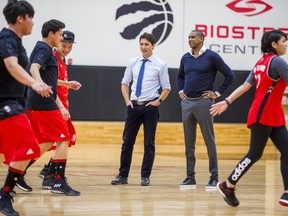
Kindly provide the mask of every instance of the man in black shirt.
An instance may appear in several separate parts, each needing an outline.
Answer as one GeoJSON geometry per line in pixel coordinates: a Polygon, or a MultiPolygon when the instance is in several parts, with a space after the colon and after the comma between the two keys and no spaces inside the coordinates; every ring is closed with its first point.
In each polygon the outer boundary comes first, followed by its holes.
{"type": "Polygon", "coordinates": [[[25,70],[28,65],[28,58],[25,50],[22,44],[22,36],[31,34],[33,23],[34,10],[32,6],[25,1],[9,0],[3,11],[6,20],[10,28],[3,28],[0,33],[0,151],[5,157],[5,162],[8,166],[8,173],[4,185],[0,190],[0,212],[5,215],[19,216],[19,213],[13,209],[11,201],[15,193],[13,190],[18,180],[23,174],[26,167],[31,159],[40,156],[40,151],[39,146],[25,112],[24,103],[25,105],[25,85],[28,86],[43,97],[49,97],[52,92],[51,88],[44,83],[34,80],[25,70]]]}

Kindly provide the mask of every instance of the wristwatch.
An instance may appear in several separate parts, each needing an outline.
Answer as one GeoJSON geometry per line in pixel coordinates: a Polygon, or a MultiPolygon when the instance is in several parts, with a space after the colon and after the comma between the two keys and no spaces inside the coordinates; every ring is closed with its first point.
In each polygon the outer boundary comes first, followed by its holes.
{"type": "Polygon", "coordinates": [[[215,91],[214,94],[218,96],[216,97],[220,97],[222,95],[217,91],[215,91]]]}

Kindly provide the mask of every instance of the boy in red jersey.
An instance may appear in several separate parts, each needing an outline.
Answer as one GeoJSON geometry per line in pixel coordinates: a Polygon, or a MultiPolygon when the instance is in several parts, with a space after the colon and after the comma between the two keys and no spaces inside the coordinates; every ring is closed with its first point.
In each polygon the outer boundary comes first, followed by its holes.
{"type": "Polygon", "coordinates": [[[48,97],[52,92],[51,87],[47,86],[43,81],[37,81],[30,76],[25,69],[28,65],[28,58],[25,50],[22,44],[22,37],[31,34],[33,25],[34,10],[31,4],[25,1],[9,0],[7,4],[3,9],[3,13],[10,28],[3,28],[0,33],[0,152],[4,154],[5,158],[5,163],[9,166],[7,176],[4,185],[0,190],[0,212],[5,215],[19,216],[19,213],[13,209],[11,201],[15,193],[13,190],[17,181],[23,174],[26,167],[31,159],[40,156],[40,150],[36,139],[28,119],[25,113],[25,96],[26,88],[24,85],[31,87],[31,91],[35,92],[35,94],[40,94],[40,97],[48,97]]]}
{"type": "MultiPolygon", "coordinates": [[[[75,42],[75,36],[73,32],[69,31],[63,31],[63,38],[60,44],[57,48],[53,48],[53,53],[57,60],[58,64],[58,76],[57,93],[57,97],[56,102],[64,118],[67,123],[67,127],[70,134],[70,140],[69,147],[75,145],[76,139],[76,132],[74,127],[72,123],[71,117],[69,111],[69,106],[68,99],[69,89],[78,90],[80,89],[81,85],[78,81],[69,81],[68,76],[67,67],[65,57],[68,56],[72,49],[75,42]]],[[[46,166],[45,164],[39,175],[39,177],[43,178],[49,175],[49,169],[53,161],[52,157],[46,166]]]]}
{"type": "Polygon", "coordinates": [[[261,42],[261,48],[263,55],[259,61],[255,65],[245,82],[235,90],[223,101],[213,105],[209,112],[214,116],[225,111],[230,104],[239,97],[251,88],[254,83],[256,86],[256,90],[254,98],[248,114],[247,126],[251,129],[251,135],[249,151],[241,161],[236,166],[226,181],[217,183],[217,187],[227,204],[235,207],[239,205],[239,202],[235,195],[234,191],[237,183],[240,179],[252,166],[256,162],[261,158],[269,137],[281,154],[280,161],[282,178],[284,186],[284,192],[280,198],[279,203],[284,206],[288,206],[288,134],[285,122],[285,118],[282,106],[282,98],[288,82],[288,64],[280,57],[286,53],[286,47],[287,35],[283,32],[279,30],[273,30],[264,33],[261,42]]]}

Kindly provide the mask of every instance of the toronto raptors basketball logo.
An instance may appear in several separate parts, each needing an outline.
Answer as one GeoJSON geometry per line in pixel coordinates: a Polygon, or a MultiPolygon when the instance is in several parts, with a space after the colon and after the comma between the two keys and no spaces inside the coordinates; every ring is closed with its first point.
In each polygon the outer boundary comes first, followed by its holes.
{"type": "Polygon", "coordinates": [[[156,40],[158,45],[162,43],[166,40],[170,33],[172,29],[173,25],[173,17],[172,10],[167,0],[148,0],[146,1],[134,2],[130,4],[125,4],[118,8],[116,14],[116,20],[120,19],[120,17],[131,16],[130,22],[126,24],[123,30],[120,34],[123,38],[129,40],[137,38],[143,30],[148,29],[152,29],[152,33],[156,40]],[[135,19],[137,13],[141,15],[141,19],[133,22],[133,15],[135,19]]]}

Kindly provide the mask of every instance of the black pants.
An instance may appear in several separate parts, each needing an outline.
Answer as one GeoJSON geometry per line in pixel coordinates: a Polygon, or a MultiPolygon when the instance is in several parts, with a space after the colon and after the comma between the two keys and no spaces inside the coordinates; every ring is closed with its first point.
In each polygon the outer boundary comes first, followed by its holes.
{"type": "Polygon", "coordinates": [[[280,127],[273,127],[267,126],[257,123],[256,123],[251,126],[251,130],[250,147],[248,152],[245,157],[241,160],[230,175],[228,179],[231,183],[235,185],[240,179],[250,168],[253,164],[261,158],[269,137],[273,143],[279,151],[281,155],[280,156],[280,165],[283,182],[284,190],[288,190],[288,134],[287,129],[285,125],[280,127]]]}
{"type": "Polygon", "coordinates": [[[120,162],[119,175],[124,177],[128,177],[131,165],[133,149],[140,126],[143,124],[144,132],[144,154],[142,164],[141,173],[141,177],[149,177],[151,173],[154,161],[155,155],[155,136],[157,125],[159,118],[159,110],[157,106],[134,105],[134,108],[127,107],[127,116],[125,122],[125,128],[123,134],[123,141],[120,162]]]}

